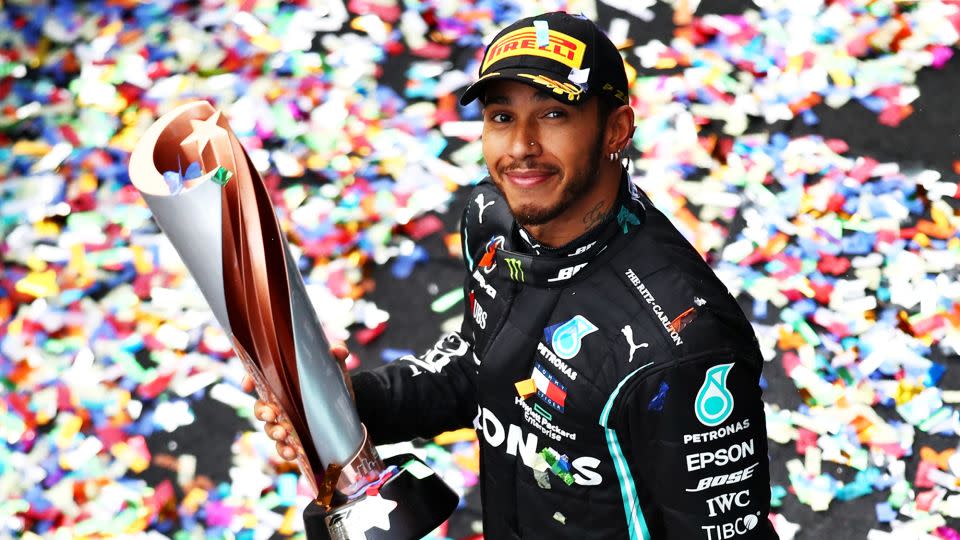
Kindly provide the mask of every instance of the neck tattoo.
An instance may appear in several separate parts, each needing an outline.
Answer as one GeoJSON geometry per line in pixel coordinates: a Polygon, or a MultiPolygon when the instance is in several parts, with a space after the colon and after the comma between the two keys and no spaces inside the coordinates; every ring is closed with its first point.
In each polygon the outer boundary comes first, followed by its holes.
{"type": "Polygon", "coordinates": [[[604,212],[604,201],[599,201],[592,209],[587,212],[583,219],[583,222],[586,228],[585,230],[590,230],[598,224],[604,219],[606,212],[604,212]]]}

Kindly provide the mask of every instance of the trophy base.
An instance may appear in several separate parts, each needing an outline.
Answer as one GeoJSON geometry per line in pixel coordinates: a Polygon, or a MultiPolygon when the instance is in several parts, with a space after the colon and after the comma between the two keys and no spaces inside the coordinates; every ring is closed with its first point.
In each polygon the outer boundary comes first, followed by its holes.
{"type": "Polygon", "coordinates": [[[383,460],[387,467],[394,465],[400,469],[380,486],[377,494],[368,494],[325,512],[321,506],[314,501],[303,512],[307,540],[418,540],[442,524],[456,508],[459,498],[436,473],[412,454],[403,454],[383,460]]]}

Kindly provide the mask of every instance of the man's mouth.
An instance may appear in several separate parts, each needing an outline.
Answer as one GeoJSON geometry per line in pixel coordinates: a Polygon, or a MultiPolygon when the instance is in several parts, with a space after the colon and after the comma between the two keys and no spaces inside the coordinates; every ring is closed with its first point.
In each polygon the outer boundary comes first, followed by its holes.
{"type": "Polygon", "coordinates": [[[504,174],[511,183],[521,187],[530,187],[544,182],[557,173],[555,171],[546,169],[515,169],[504,172],[504,174]]]}

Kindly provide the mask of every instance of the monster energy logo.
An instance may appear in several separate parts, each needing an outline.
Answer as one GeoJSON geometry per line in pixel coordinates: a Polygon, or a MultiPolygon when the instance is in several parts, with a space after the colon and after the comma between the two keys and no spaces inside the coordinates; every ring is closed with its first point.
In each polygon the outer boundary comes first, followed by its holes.
{"type": "Polygon", "coordinates": [[[524,275],[522,267],[522,263],[519,259],[513,258],[505,258],[504,261],[508,266],[511,280],[518,281],[522,282],[524,279],[524,275]]]}

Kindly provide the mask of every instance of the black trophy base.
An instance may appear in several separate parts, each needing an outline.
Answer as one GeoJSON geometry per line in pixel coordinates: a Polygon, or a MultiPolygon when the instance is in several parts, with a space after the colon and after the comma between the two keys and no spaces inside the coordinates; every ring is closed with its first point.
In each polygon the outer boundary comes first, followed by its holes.
{"type": "Polygon", "coordinates": [[[443,480],[426,465],[412,454],[402,454],[383,460],[387,466],[396,465],[400,470],[380,486],[378,496],[365,496],[325,513],[316,502],[310,504],[303,513],[307,540],[415,540],[421,538],[442,524],[458,506],[459,498],[443,480]]]}

